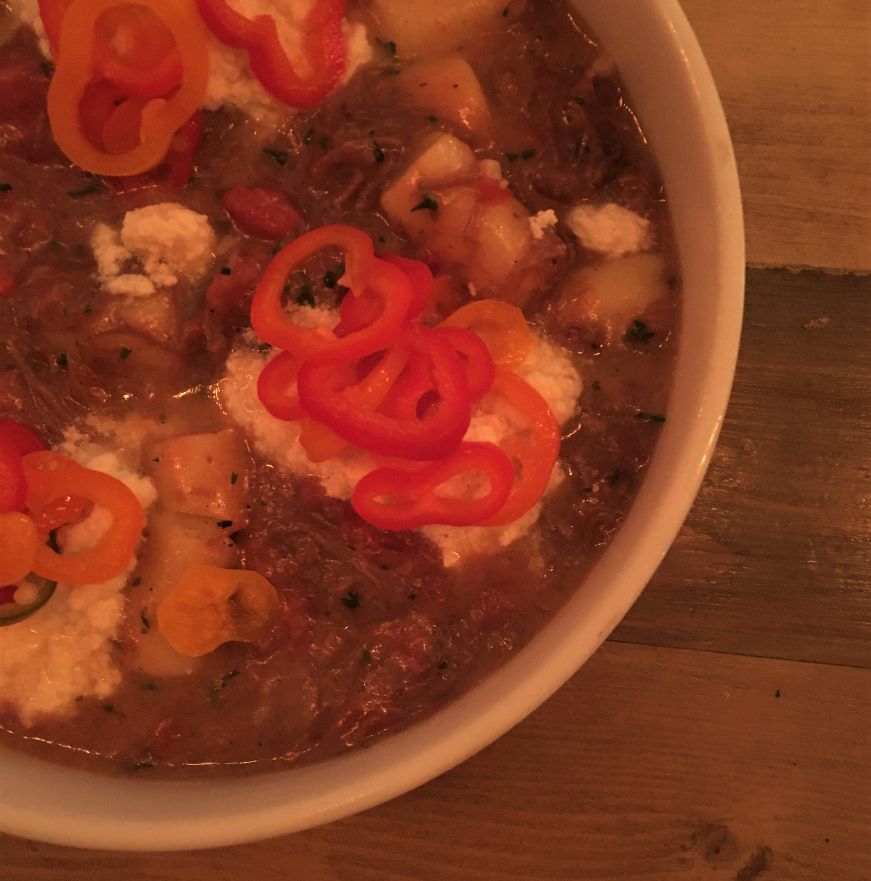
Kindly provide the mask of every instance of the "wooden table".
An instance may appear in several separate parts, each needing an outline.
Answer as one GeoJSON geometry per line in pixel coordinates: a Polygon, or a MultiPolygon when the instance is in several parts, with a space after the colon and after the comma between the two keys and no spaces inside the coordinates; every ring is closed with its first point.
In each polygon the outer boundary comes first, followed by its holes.
{"type": "Polygon", "coordinates": [[[736,144],[746,203],[750,262],[743,348],[732,402],[717,454],[690,518],[654,581],[605,647],[546,705],[489,749],[431,784],[361,816],[299,835],[249,846],[180,855],[117,855],[78,851],[3,838],[0,870],[2,881],[291,881],[509,881],[593,881],[869,881],[871,875],[871,345],[871,168],[871,8],[866,0],[683,0],[720,85],[736,144]]]}

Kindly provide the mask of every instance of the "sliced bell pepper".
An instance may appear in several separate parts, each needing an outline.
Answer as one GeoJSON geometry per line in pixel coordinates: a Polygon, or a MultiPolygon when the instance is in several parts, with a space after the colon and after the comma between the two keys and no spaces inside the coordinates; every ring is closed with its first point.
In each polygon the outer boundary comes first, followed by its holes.
{"type": "Polygon", "coordinates": [[[10,419],[0,419],[0,512],[20,512],[24,510],[27,494],[27,484],[22,459],[28,453],[46,449],[46,444],[34,431],[20,423],[10,419]]]}
{"type": "Polygon", "coordinates": [[[159,165],[147,173],[125,177],[111,177],[106,180],[116,193],[123,193],[153,186],[165,186],[175,189],[183,189],[189,182],[195,170],[195,156],[201,135],[201,111],[196,111],[184,125],[174,134],[166,155],[159,165]]]}
{"type": "Polygon", "coordinates": [[[225,642],[233,641],[256,642],[278,617],[281,607],[276,589],[265,577],[254,571],[225,569],[205,564],[193,564],[186,570],[179,581],[169,591],[157,607],[157,621],[161,634],[176,651],[188,657],[200,657],[212,651],[225,642]]]}
{"type": "Polygon", "coordinates": [[[32,572],[39,542],[39,536],[33,520],[26,514],[12,511],[0,513],[0,584],[15,584],[32,572]]]}
{"type": "Polygon", "coordinates": [[[405,369],[390,392],[382,409],[387,415],[403,420],[414,420],[425,415],[427,403],[434,403],[436,398],[430,360],[424,354],[416,353],[411,356],[405,369]]]}
{"type": "Polygon", "coordinates": [[[165,95],[180,84],[183,74],[183,62],[171,31],[147,3],[121,3],[103,11],[96,20],[95,69],[97,74],[122,88],[128,95],[149,98],[165,95]]]}
{"type": "Polygon", "coordinates": [[[334,225],[321,227],[304,234],[280,250],[265,271],[255,291],[251,309],[251,324],[259,338],[311,364],[323,364],[354,361],[391,346],[407,316],[413,295],[411,282],[401,270],[375,257],[371,240],[364,232],[349,226],[334,225]],[[344,253],[345,271],[342,283],[350,289],[345,299],[370,293],[380,303],[380,312],[369,324],[340,338],[333,330],[298,326],[285,311],[283,301],[286,282],[291,273],[310,257],[327,248],[338,248],[344,253]]]}
{"type": "Polygon", "coordinates": [[[202,22],[189,6],[169,0],[142,0],[141,5],[146,5],[169,30],[182,57],[183,71],[180,87],[165,98],[155,98],[148,101],[142,111],[138,146],[124,153],[113,154],[94,145],[85,132],[80,117],[80,106],[92,77],[97,40],[95,24],[100,14],[121,4],[116,0],[72,0],[61,22],[56,71],[49,87],[47,102],[49,120],[55,141],[68,158],[87,171],[112,176],[129,176],[152,169],[165,157],[175,133],[199,107],[205,94],[209,68],[208,38],[202,22]]]}
{"type": "Polygon", "coordinates": [[[37,513],[33,515],[33,520],[40,535],[47,536],[55,530],[83,519],[90,512],[92,505],[88,500],[79,496],[62,496],[49,502],[37,513]]]}
{"type": "MultiPolygon", "coordinates": [[[[343,393],[353,400],[360,411],[371,412],[379,408],[385,400],[404,369],[409,357],[408,351],[398,344],[379,357],[375,365],[356,382],[350,382],[350,365],[331,365],[321,369],[332,371],[334,375],[332,379],[328,380],[330,387],[336,390],[343,389],[343,393]]],[[[326,461],[338,455],[348,444],[343,438],[325,425],[312,419],[302,419],[299,441],[313,463],[326,461]]]]}
{"type": "MultiPolygon", "coordinates": [[[[431,303],[433,291],[433,276],[427,265],[419,261],[391,254],[387,254],[378,259],[397,267],[405,274],[412,286],[412,300],[407,313],[407,319],[412,320],[421,316],[431,303]]],[[[365,293],[355,297],[345,296],[340,303],[340,322],[335,329],[336,336],[343,337],[370,324],[380,312],[381,307],[377,297],[370,294],[365,293]]]]}
{"type": "Polygon", "coordinates": [[[501,446],[518,465],[518,475],[507,502],[492,516],[480,523],[486,526],[503,526],[514,522],[533,507],[545,493],[559,453],[560,439],[559,427],[548,404],[534,388],[513,372],[501,368],[497,371],[492,391],[519,413],[525,422],[524,428],[501,441],[501,446]]]}
{"type": "Polygon", "coordinates": [[[334,373],[329,367],[306,363],[301,367],[298,378],[298,391],[301,405],[308,414],[324,424],[349,443],[370,452],[398,456],[418,461],[436,459],[453,452],[468,428],[471,416],[471,402],[464,368],[456,349],[438,330],[412,325],[407,328],[402,338],[402,344],[411,353],[419,353],[429,360],[437,400],[422,418],[404,419],[360,407],[356,396],[350,387],[337,388],[334,373]]]}
{"type": "Polygon", "coordinates": [[[269,361],[259,374],[257,386],[258,397],[265,408],[273,417],[286,421],[298,420],[304,416],[305,412],[300,405],[296,387],[297,376],[301,365],[297,358],[285,351],[278,354],[269,361]]]}
{"type": "Polygon", "coordinates": [[[312,108],[321,103],[341,82],[346,66],[346,49],[342,25],[347,0],[315,0],[304,24],[305,38],[304,57],[297,66],[290,60],[281,43],[275,18],[270,15],[261,15],[252,20],[235,11],[226,0],[196,0],[201,16],[216,37],[228,45],[248,51],[250,69],[269,93],[287,105],[297,108],[312,108]],[[305,67],[305,75],[300,74],[298,67],[305,67]]]}
{"type": "Polygon", "coordinates": [[[518,308],[503,301],[491,299],[483,299],[470,302],[456,310],[443,321],[442,326],[465,328],[477,334],[486,344],[495,363],[503,367],[513,368],[522,364],[528,356],[534,344],[534,338],[523,312],[518,308]]]}
{"type": "Polygon", "coordinates": [[[473,402],[477,401],[487,393],[492,385],[495,377],[495,366],[489,350],[481,338],[476,333],[459,327],[440,327],[441,335],[450,342],[461,356],[465,366],[470,396],[473,402]]]}
{"type": "Polygon", "coordinates": [[[102,538],[89,550],[67,555],[58,553],[46,544],[38,545],[32,571],[47,579],[70,585],[99,583],[120,575],[130,564],[144,525],[143,510],[135,495],[125,484],[107,474],[82,467],[66,456],[47,450],[24,455],[23,463],[27,484],[27,509],[36,517],[57,499],[68,496],[80,497],[108,510],[112,517],[112,523],[102,538]]]}
{"type": "Polygon", "coordinates": [[[462,443],[453,453],[416,471],[400,468],[383,467],[366,475],[357,483],[351,498],[352,506],[361,518],[382,529],[405,530],[431,524],[469,526],[486,520],[501,508],[509,497],[514,477],[514,467],[506,454],[495,445],[487,443],[462,443]],[[469,475],[469,490],[462,496],[438,493],[439,488],[462,475],[469,475]],[[483,473],[489,486],[483,496],[472,477],[483,473]]]}

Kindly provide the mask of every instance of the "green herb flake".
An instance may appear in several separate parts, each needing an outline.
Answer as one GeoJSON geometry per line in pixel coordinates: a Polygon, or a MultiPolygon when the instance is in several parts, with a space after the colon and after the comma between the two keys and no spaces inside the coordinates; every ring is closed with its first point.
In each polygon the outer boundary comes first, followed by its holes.
{"type": "Polygon", "coordinates": [[[439,205],[436,199],[431,194],[425,194],[420,202],[410,210],[414,212],[425,210],[429,211],[431,214],[436,215],[438,211],[439,205]]]}
{"type": "Polygon", "coordinates": [[[159,457],[154,457],[152,460],[153,463],[159,463],[160,461],[160,457],[158,456],[159,457]]]}
{"type": "Polygon", "coordinates": [[[413,600],[412,601],[416,600],[417,595],[413,592],[412,592],[407,595],[409,600],[413,600]]]}
{"type": "Polygon", "coordinates": [[[296,303],[301,306],[314,307],[316,303],[313,290],[312,285],[307,276],[303,273],[303,280],[296,297],[296,303]]]}
{"type": "Polygon", "coordinates": [[[360,599],[358,594],[354,591],[348,591],[348,593],[341,597],[341,601],[348,609],[357,609],[360,605],[360,599]]]}
{"type": "Polygon", "coordinates": [[[68,355],[64,352],[60,352],[55,359],[56,365],[62,369],[67,369],[68,365],[68,355]]]}
{"type": "Polygon", "coordinates": [[[643,321],[639,319],[635,319],[625,335],[625,339],[630,342],[641,343],[645,343],[655,336],[656,332],[649,329],[648,325],[643,321]]]}
{"type": "Polygon", "coordinates": [[[437,665],[437,669],[441,670],[445,670],[448,666],[448,662],[447,660],[443,660],[437,665]]]}
{"type": "Polygon", "coordinates": [[[133,587],[137,587],[142,584],[142,580],[140,576],[138,576],[132,580],[130,586],[133,587]]]}
{"type": "Polygon", "coordinates": [[[502,13],[501,12],[502,17],[508,17],[509,13],[509,7],[507,6],[503,8],[502,13]]]}
{"type": "Polygon", "coordinates": [[[219,271],[222,276],[228,276],[232,274],[232,269],[228,266],[223,266],[219,271]]]}
{"type": "Polygon", "coordinates": [[[591,383],[591,387],[595,392],[601,391],[601,384],[599,380],[595,380],[591,383]]]}
{"type": "Polygon", "coordinates": [[[269,353],[272,349],[272,345],[268,343],[260,343],[256,346],[256,350],[261,353],[269,353]]]}
{"type": "Polygon", "coordinates": [[[377,141],[373,141],[373,153],[374,159],[377,164],[382,164],[385,160],[385,153],[377,141]]]}
{"type": "Polygon", "coordinates": [[[127,347],[122,347],[119,351],[119,357],[121,360],[125,360],[129,358],[133,351],[133,350],[127,347]]]}
{"type": "Polygon", "coordinates": [[[264,154],[270,158],[280,166],[286,166],[288,159],[288,155],[287,151],[279,150],[278,149],[264,148],[263,150],[264,154]]]}
{"type": "Polygon", "coordinates": [[[535,157],[536,153],[536,149],[526,149],[520,154],[520,158],[524,160],[529,160],[535,157]]]}
{"type": "Polygon", "coordinates": [[[606,479],[609,485],[613,485],[617,483],[621,476],[621,472],[620,469],[616,469],[610,473],[606,479]]]}
{"type": "Polygon", "coordinates": [[[371,664],[372,660],[372,655],[370,651],[364,649],[361,654],[361,662],[366,665],[371,664]]]}
{"type": "Polygon", "coordinates": [[[140,619],[141,625],[140,630],[141,634],[147,634],[151,628],[151,624],[144,611],[140,611],[140,619]]]}
{"type": "Polygon", "coordinates": [[[303,138],[303,144],[307,145],[311,144],[315,134],[315,130],[311,127],[306,133],[303,138]]]}
{"type": "Polygon", "coordinates": [[[239,475],[235,472],[231,472],[230,479],[230,483],[231,485],[235,485],[238,481],[238,479],[239,475]]]}
{"type": "Polygon", "coordinates": [[[323,282],[324,286],[329,289],[334,289],[345,274],[345,268],[343,264],[341,264],[334,270],[327,270],[324,275],[323,282]]]}
{"type": "Polygon", "coordinates": [[[93,305],[89,304],[88,304],[84,307],[83,311],[85,315],[87,315],[91,314],[94,310],[94,309],[93,305]]]}
{"type": "Polygon", "coordinates": [[[134,771],[145,770],[155,767],[154,761],[144,759],[132,763],[129,768],[134,771]]]}
{"type": "Polygon", "coordinates": [[[124,715],[112,704],[105,704],[101,707],[103,711],[109,714],[120,716],[124,715]]]}
{"type": "Polygon", "coordinates": [[[319,143],[323,150],[326,151],[330,149],[332,145],[332,140],[330,136],[326,134],[320,136],[319,143]]]}
{"type": "Polygon", "coordinates": [[[227,529],[233,525],[233,520],[217,520],[217,526],[222,529],[227,529]]]}
{"type": "Polygon", "coordinates": [[[95,179],[78,190],[68,191],[67,194],[69,198],[76,199],[80,199],[103,191],[103,186],[101,182],[95,179]]]}
{"type": "Polygon", "coordinates": [[[778,699],[781,697],[781,693],[780,689],[777,689],[774,694],[774,696],[777,700],[778,699]]]}
{"type": "Polygon", "coordinates": [[[0,193],[7,193],[12,191],[13,185],[4,181],[3,183],[0,183],[0,193]]]}
{"type": "Polygon", "coordinates": [[[392,58],[396,58],[397,54],[397,47],[395,41],[391,40],[384,40],[378,39],[377,41],[380,47],[386,51],[392,58]]]}
{"type": "Polygon", "coordinates": [[[661,424],[666,422],[666,416],[662,414],[655,414],[639,410],[636,414],[636,418],[645,421],[653,423],[661,424]]]}

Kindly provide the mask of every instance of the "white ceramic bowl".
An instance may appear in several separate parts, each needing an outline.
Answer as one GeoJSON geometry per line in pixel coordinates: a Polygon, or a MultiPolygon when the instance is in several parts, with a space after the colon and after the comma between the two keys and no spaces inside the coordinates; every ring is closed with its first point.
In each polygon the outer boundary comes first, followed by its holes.
{"type": "Polygon", "coordinates": [[[242,779],[201,782],[160,782],[102,777],[37,761],[9,751],[0,751],[0,831],[50,842],[98,848],[143,850],[186,849],[238,843],[287,833],[331,821],[390,799],[441,774],[492,742],[543,702],[580,667],[628,611],[658,566],[690,508],[717,438],[730,391],[739,342],[743,300],[744,258],[743,227],[736,168],[723,112],[705,60],[676,0],[573,0],[618,63],[661,165],[673,214],[684,279],[683,329],[669,419],[638,499],[619,534],[577,594],[519,655],[471,692],[425,722],[364,751],[310,767],[242,779]]]}

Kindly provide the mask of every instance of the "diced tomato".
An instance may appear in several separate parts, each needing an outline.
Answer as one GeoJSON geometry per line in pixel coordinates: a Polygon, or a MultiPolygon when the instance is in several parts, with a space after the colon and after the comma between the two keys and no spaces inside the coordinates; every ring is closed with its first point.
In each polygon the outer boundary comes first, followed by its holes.
{"type": "Polygon", "coordinates": [[[279,191],[268,187],[239,187],[231,188],[223,197],[223,206],[239,229],[245,233],[272,241],[278,241],[287,237],[299,230],[303,223],[303,218],[286,195],[279,191]]]}

